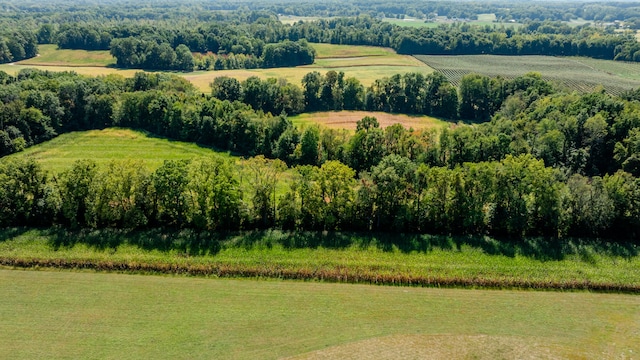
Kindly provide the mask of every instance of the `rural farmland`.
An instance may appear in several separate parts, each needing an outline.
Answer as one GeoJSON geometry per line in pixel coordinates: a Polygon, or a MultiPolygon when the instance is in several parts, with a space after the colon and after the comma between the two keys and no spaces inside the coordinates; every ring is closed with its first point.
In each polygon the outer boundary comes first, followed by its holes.
{"type": "Polygon", "coordinates": [[[15,358],[90,358],[116,357],[274,359],[395,358],[468,358],[493,359],[497,357],[518,358],[581,358],[585,357],[632,358],[640,351],[637,341],[640,304],[636,296],[581,293],[526,292],[411,288],[273,281],[227,280],[70,272],[19,271],[0,270],[0,307],[1,323],[0,356],[15,358]]]}
{"type": "Polygon", "coordinates": [[[455,359],[640,359],[640,40],[640,3],[521,1],[310,1],[110,0],[0,0],[0,359],[455,359]]]}
{"type": "Polygon", "coordinates": [[[561,57],[535,56],[464,55],[451,56],[443,55],[416,55],[416,58],[445,75],[447,79],[457,86],[464,75],[471,73],[477,73],[493,77],[498,76],[508,79],[512,79],[530,72],[536,72],[541,74],[542,78],[556,83],[570,91],[589,92],[601,86],[608,92],[616,95],[640,86],[640,64],[592,59],[561,57]]]}

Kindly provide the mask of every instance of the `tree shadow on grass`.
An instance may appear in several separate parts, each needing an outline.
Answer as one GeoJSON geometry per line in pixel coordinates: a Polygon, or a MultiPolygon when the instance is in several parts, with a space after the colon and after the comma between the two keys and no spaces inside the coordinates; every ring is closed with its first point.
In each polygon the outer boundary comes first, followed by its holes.
{"type": "Polygon", "coordinates": [[[132,245],[148,251],[156,250],[165,252],[172,251],[178,251],[189,256],[216,255],[221,249],[221,243],[225,234],[191,230],[169,229],[162,228],[147,230],[132,230],[110,229],[88,230],[76,230],[72,231],[62,228],[49,230],[50,245],[56,250],[67,247],[72,247],[79,244],[83,244],[100,251],[114,250],[123,245],[132,245]]]}
{"type": "Polygon", "coordinates": [[[503,256],[510,257],[521,256],[542,261],[559,261],[576,254],[583,262],[595,263],[595,254],[620,257],[629,259],[640,255],[640,247],[629,241],[612,242],[599,239],[566,239],[543,237],[534,237],[523,239],[497,238],[488,236],[458,236],[434,235],[378,233],[318,232],[287,232],[275,230],[264,231],[251,232],[240,235],[240,240],[235,244],[227,244],[232,247],[240,245],[245,248],[253,248],[257,247],[272,248],[276,243],[287,249],[317,248],[338,249],[345,249],[353,246],[362,249],[374,247],[386,252],[397,251],[404,253],[427,253],[435,250],[454,251],[463,251],[463,248],[477,249],[488,255],[503,256]]]}
{"type": "Polygon", "coordinates": [[[30,230],[29,228],[20,227],[16,227],[14,228],[0,228],[0,242],[4,242],[13,239],[22,235],[30,230]]]}
{"type": "MultiPolygon", "coordinates": [[[[558,261],[570,256],[577,256],[584,262],[595,263],[597,255],[626,258],[630,259],[640,255],[640,247],[630,241],[607,241],[599,239],[564,239],[540,237],[521,239],[498,238],[486,236],[461,236],[379,233],[319,232],[267,230],[228,233],[166,228],[139,230],[102,229],[98,230],[69,230],[59,228],[47,230],[50,244],[55,249],[83,244],[101,251],[116,251],[118,247],[127,244],[149,251],[176,251],[187,256],[201,256],[218,254],[223,248],[270,249],[275,246],[280,246],[287,250],[324,248],[337,250],[351,248],[367,249],[374,247],[386,252],[397,251],[404,253],[428,253],[435,250],[454,251],[462,251],[466,248],[475,249],[490,255],[511,257],[522,256],[542,261],[558,261]]],[[[23,234],[27,229],[16,228],[0,230],[0,241],[23,234]]]]}

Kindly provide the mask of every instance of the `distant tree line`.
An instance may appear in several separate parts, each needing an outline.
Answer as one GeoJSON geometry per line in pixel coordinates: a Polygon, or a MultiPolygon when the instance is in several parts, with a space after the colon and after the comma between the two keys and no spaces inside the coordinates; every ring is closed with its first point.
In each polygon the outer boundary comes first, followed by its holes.
{"type": "MultiPolygon", "coordinates": [[[[58,44],[61,48],[70,47],[70,33],[82,37],[71,44],[77,44],[77,48],[94,49],[97,44],[108,45],[103,42],[111,38],[123,40],[125,36],[131,41],[147,44],[155,41],[157,46],[167,47],[166,43],[175,49],[181,44],[186,45],[191,51],[203,53],[243,55],[261,59],[267,68],[286,63],[284,59],[292,59],[288,65],[307,64],[314,59],[299,59],[295,55],[306,51],[293,51],[291,42],[277,45],[285,55],[274,58],[278,51],[263,53],[267,43],[278,43],[285,40],[297,41],[305,38],[308,42],[391,47],[401,54],[461,55],[478,54],[521,55],[581,56],[611,60],[636,61],[640,58],[640,46],[632,35],[616,33],[613,28],[599,28],[587,25],[575,27],[559,22],[542,21],[531,21],[518,28],[511,27],[481,26],[457,23],[430,28],[414,28],[397,26],[366,16],[354,18],[339,18],[294,24],[290,26],[283,25],[272,17],[260,18],[255,23],[238,25],[205,25],[193,30],[177,29],[148,26],[120,25],[107,30],[101,25],[67,25],[56,35],[58,44]]],[[[145,56],[138,54],[139,60],[145,56]]]]}
{"type": "Polygon", "coordinates": [[[3,15],[0,20],[23,22],[28,19],[27,26],[53,22],[65,23],[70,22],[115,21],[159,21],[192,19],[199,22],[230,20],[245,22],[256,18],[255,13],[263,13],[315,17],[334,17],[367,15],[380,18],[401,18],[408,17],[425,20],[433,19],[437,15],[453,20],[475,19],[482,14],[495,14],[498,20],[503,21],[515,20],[521,22],[532,20],[567,21],[580,18],[590,21],[608,22],[623,21],[640,17],[640,6],[633,2],[602,2],[594,1],[556,2],[542,1],[514,2],[505,0],[488,2],[482,1],[429,1],[419,2],[404,0],[392,2],[379,0],[367,1],[363,0],[326,2],[282,0],[276,1],[250,1],[214,2],[199,0],[182,0],[178,8],[174,2],[162,0],[150,2],[146,1],[112,0],[101,2],[99,10],[92,2],[79,1],[71,3],[66,1],[54,1],[42,2],[35,0],[28,0],[17,3],[7,0],[3,0],[0,5],[3,15]]]}
{"type": "MultiPolygon", "coordinates": [[[[93,50],[111,50],[120,66],[156,69],[185,69],[193,60],[189,60],[183,45],[191,52],[202,54],[198,63],[192,64],[200,69],[220,69],[289,66],[308,64],[313,61],[313,51],[297,41],[305,39],[309,42],[390,47],[403,54],[481,54],[577,56],[626,61],[640,61],[640,46],[631,32],[617,32],[614,26],[570,26],[553,15],[532,16],[522,14],[514,17],[524,18],[523,26],[482,26],[459,22],[431,27],[405,27],[389,24],[364,11],[352,17],[338,17],[285,25],[278,20],[277,14],[287,13],[280,7],[265,8],[256,5],[256,9],[179,19],[170,14],[163,18],[158,14],[125,21],[108,11],[94,18],[84,13],[76,18],[88,18],[84,21],[70,20],[63,16],[49,18],[32,9],[30,14],[36,17],[25,25],[6,19],[7,38],[18,37],[11,42],[25,42],[19,38],[36,38],[39,43],[56,43],[61,48],[93,50]],[[31,23],[43,21],[37,25],[31,23]]],[[[604,7],[598,4],[579,4],[565,12],[562,18],[573,18],[572,13],[579,13],[582,18],[601,19],[601,11],[613,13],[637,9],[631,6],[618,6],[604,7]]],[[[414,8],[410,10],[407,4],[390,5],[376,4],[380,8],[397,15],[404,11],[422,13],[414,8]]],[[[515,10],[498,7],[491,9],[502,18],[514,18],[513,14],[500,13],[500,10],[515,10]]],[[[451,3],[436,9],[451,17],[451,3]]],[[[197,12],[197,2],[193,2],[185,11],[197,12]]],[[[477,11],[476,4],[472,4],[461,11],[477,11]]],[[[629,26],[634,26],[637,16],[629,18],[629,26]]],[[[539,5],[526,8],[540,10],[543,6],[539,5]]],[[[328,6],[314,8],[319,12],[328,6]]],[[[557,4],[544,4],[553,9],[557,4]]],[[[14,60],[23,58],[13,53],[14,60]]],[[[171,12],[171,6],[163,11],[171,12]]],[[[620,16],[610,15],[617,20],[620,16]]]]}

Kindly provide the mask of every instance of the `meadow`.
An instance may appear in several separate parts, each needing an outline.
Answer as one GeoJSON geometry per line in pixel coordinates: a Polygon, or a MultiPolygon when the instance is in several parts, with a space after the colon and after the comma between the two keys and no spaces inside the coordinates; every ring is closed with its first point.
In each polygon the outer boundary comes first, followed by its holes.
{"type": "Polygon", "coordinates": [[[37,57],[20,61],[21,65],[61,66],[80,67],[104,67],[115,66],[116,62],[114,57],[107,51],[92,51],[80,50],[58,49],[57,45],[49,44],[38,45],[39,53],[37,57]]]}
{"type": "Polygon", "coordinates": [[[498,76],[509,79],[531,72],[541,73],[543,79],[552,81],[571,91],[589,92],[601,86],[609,93],[617,95],[640,86],[640,64],[636,64],[612,61],[567,57],[531,56],[466,55],[447,56],[439,55],[416,55],[415,57],[446,76],[455,86],[459,86],[461,78],[465,75],[471,73],[478,73],[493,77],[498,76]]]}
{"type": "Polygon", "coordinates": [[[640,293],[640,279],[637,275],[640,259],[637,245],[573,239],[529,239],[519,242],[480,236],[456,237],[402,234],[287,232],[278,230],[237,233],[208,233],[189,230],[159,229],[142,231],[108,230],[85,231],[9,229],[0,232],[0,265],[24,267],[82,268],[109,271],[186,274],[200,276],[296,279],[375,284],[532,289],[583,289],[640,293]]]}
{"type": "MultiPolygon", "coordinates": [[[[430,67],[410,56],[396,54],[392,49],[367,46],[334,45],[329,44],[312,44],[318,53],[315,64],[291,68],[247,69],[212,71],[199,71],[187,73],[177,72],[171,72],[177,75],[183,76],[203,92],[210,92],[209,84],[217,77],[228,76],[242,81],[252,76],[257,76],[262,79],[271,78],[281,78],[299,86],[305,74],[314,71],[325,73],[331,70],[344,72],[346,77],[356,77],[364,86],[369,86],[377,79],[394,75],[398,73],[420,72],[426,75],[434,71],[430,67]]],[[[103,75],[118,74],[129,77],[142,70],[113,68],[114,60],[106,51],[62,50],[58,49],[53,45],[40,45],[41,56],[12,64],[6,64],[0,65],[0,70],[13,75],[26,68],[34,68],[51,71],[73,71],[82,75],[98,76],[103,75]]]]}
{"type": "Polygon", "coordinates": [[[196,72],[182,75],[200,89],[206,92],[209,88],[209,84],[217,77],[224,76],[232,77],[242,81],[252,76],[257,76],[263,79],[270,78],[281,78],[300,86],[303,77],[309,72],[317,71],[323,74],[331,70],[345,73],[345,77],[355,77],[365,86],[370,86],[375,80],[390,76],[412,72],[418,72],[426,75],[434,71],[431,67],[411,56],[397,54],[391,49],[366,46],[336,45],[328,44],[312,44],[318,53],[314,64],[292,68],[248,69],[196,72]]]}
{"type": "Polygon", "coordinates": [[[170,140],[165,138],[155,137],[143,132],[118,128],[109,128],[102,130],[95,130],[83,132],[75,132],[63,134],[49,141],[30,147],[23,151],[9,156],[6,158],[32,158],[39,162],[45,170],[56,173],[69,169],[75,161],[83,159],[91,159],[100,165],[104,165],[113,160],[123,159],[140,160],[151,170],[157,169],[165,160],[191,159],[196,157],[219,156],[231,158],[229,154],[217,152],[211,149],[191,143],[170,140]]]}
{"type": "Polygon", "coordinates": [[[70,272],[16,271],[0,270],[0,333],[0,357],[16,359],[95,358],[141,358],[314,359],[341,358],[350,359],[411,358],[633,358],[640,350],[637,340],[640,317],[640,301],[636,296],[604,294],[407,288],[301,282],[224,280],[70,272]]]}

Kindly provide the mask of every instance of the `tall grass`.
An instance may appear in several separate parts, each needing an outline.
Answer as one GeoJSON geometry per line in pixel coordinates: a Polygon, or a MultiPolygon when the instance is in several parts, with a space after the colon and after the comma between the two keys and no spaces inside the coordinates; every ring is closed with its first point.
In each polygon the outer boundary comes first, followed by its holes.
{"type": "Polygon", "coordinates": [[[454,237],[419,235],[321,233],[271,231],[227,234],[166,230],[131,231],[115,230],[81,231],[12,229],[0,233],[0,265],[26,267],[86,268],[96,270],[153,273],[181,273],[200,276],[235,277],[257,277],[401,285],[509,288],[566,289],[629,292],[640,292],[640,258],[638,245],[579,240],[534,239],[518,242],[499,240],[487,237],[454,237]]]}

